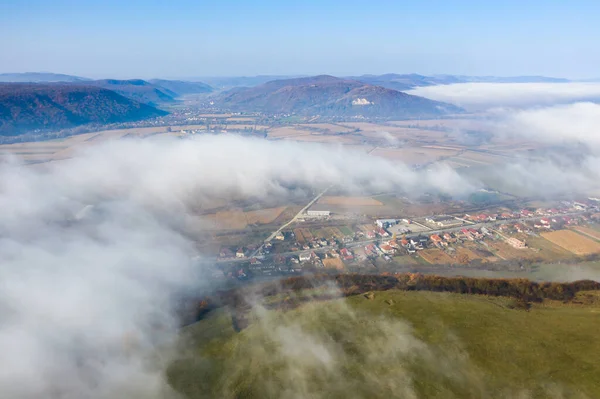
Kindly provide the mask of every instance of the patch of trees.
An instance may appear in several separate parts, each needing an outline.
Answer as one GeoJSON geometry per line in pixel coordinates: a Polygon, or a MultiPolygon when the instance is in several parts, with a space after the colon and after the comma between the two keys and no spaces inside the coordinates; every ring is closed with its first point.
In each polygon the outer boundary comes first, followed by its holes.
{"type": "Polygon", "coordinates": [[[423,275],[419,273],[403,273],[392,275],[377,275],[351,274],[300,276],[245,287],[220,293],[217,298],[205,299],[204,306],[197,307],[199,319],[203,317],[208,309],[216,304],[229,306],[232,316],[232,323],[237,332],[248,326],[250,312],[254,304],[260,304],[266,308],[285,310],[296,307],[308,301],[323,300],[339,297],[363,294],[373,291],[381,291],[392,290],[446,292],[466,294],[498,296],[514,298],[514,309],[529,309],[531,302],[540,302],[545,299],[558,300],[567,302],[572,300],[578,292],[600,290],[600,282],[585,280],[568,283],[539,283],[524,279],[496,279],[457,277],[447,277],[432,275],[423,275]],[[313,290],[313,294],[303,295],[307,290],[313,290]],[[276,300],[265,301],[266,298],[272,298],[279,296],[276,300]],[[326,287],[333,287],[329,291],[326,287]]]}

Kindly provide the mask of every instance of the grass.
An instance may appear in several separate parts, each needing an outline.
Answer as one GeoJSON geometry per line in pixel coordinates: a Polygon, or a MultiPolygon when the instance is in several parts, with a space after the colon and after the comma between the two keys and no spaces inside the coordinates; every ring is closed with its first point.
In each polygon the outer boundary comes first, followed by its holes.
{"type": "Polygon", "coordinates": [[[337,228],[346,236],[353,236],[354,233],[349,227],[345,226],[341,226],[337,228]]]}
{"type": "Polygon", "coordinates": [[[257,312],[253,324],[238,334],[232,329],[230,316],[225,309],[220,309],[209,318],[185,330],[181,340],[181,358],[168,369],[168,379],[175,388],[190,398],[212,397],[227,398],[364,398],[412,397],[417,398],[540,398],[555,397],[600,398],[600,341],[596,338],[600,319],[600,298],[586,305],[565,305],[552,302],[536,305],[529,311],[512,309],[512,299],[425,292],[386,291],[374,293],[374,298],[368,299],[363,295],[304,305],[294,310],[257,312]]]}

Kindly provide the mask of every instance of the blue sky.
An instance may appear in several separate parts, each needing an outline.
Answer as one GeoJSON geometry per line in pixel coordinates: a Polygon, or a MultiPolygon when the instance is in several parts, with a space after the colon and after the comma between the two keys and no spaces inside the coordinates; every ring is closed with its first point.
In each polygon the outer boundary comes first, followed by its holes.
{"type": "Polygon", "coordinates": [[[176,77],[275,74],[316,74],[325,73],[337,75],[397,73],[496,75],[548,75],[576,78],[600,77],[600,1],[507,0],[501,1],[420,0],[408,1],[296,1],[274,0],[240,1],[114,0],[0,0],[0,72],[49,71],[93,77],[176,77]]]}

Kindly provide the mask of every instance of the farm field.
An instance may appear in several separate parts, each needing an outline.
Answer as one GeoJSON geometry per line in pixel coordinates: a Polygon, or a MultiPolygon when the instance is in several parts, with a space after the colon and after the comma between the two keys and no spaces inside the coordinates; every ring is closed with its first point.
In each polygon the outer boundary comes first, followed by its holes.
{"type": "Polygon", "coordinates": [[[336,238],[337,239],[343,239],[345,235],[341,232],[339,228],[335,227],[329,227],[325,229],[331,234],[330,238],[332,236],[336,238]]]}
{"type": "Polygon", "coordinates": [[[505,260],[512,259],[533,259],[537,257],[537,254],[529,248],[517,249],[506,243],[502,241],[495,241],[489,243],[490,247],[494,249],[494,255],[500,258],[505,260]]]}
{"type": "Polygon", "coordinates": [[[542,237],[555,244],[577,255],[586,255],[600,252],[600,243],[575,232],[570,230],[560,230],[552,232],[542,233],[542,237]]]}
{"type": "Polygon", "coordinates": [[[321,261],[323,261],[323,265],[327,268],[342,270],[344,269],[344,265],[342,260],[339,258],[326,258],[321,261]]]}
{"type": "Polygon", "coordinates": [[[311,124],[301,124],[297,126],[305,128],[311,128],[322,129],[335,134],[342,133],[347,133],[352,131],[355,129],[341,125],[329,123],[315,123],[311,124]]]}
{"type": "Polygon", "coordinates": [[[301,244],[303,244],[307,242],[312,241],[314,238],[312,234],[309,229],[305,228],[298,228],[293,230],[297,241],[301,244]]]}
{"type": "Polygon", "coordinates": [[[337,228],[339,229],[339,231],[346,236],[352,236],[354,235],[354,231],[350,228],[347,226],[341,226],[337,228]]]}
{"type": "Polygon", "coordinates": [[[226,211],[220,211],[214,214],[206,215],[205,219],[211,222],[211,228],[219,230],[219,229],[228,230],[239,230],[243,229],[247,226],[247,222],[245,214],[242,210],[230,210],[226,211]]]}
{"type": "Polygon", "coordinates": [[[426,249],[418,252],[419,255],[426,261],[431,264],[446,264],[455,263],[454,259],[440,249],[426,249]]]}
{"type": "Polygon", "coordinates": [[[226,120],[229,122],[254,122],[256,118],[257,117],[231,117],[226,120]]]}
{"type": "Polygon", "coordinates": [[[317,203],[321,204],[334,205],[360,206],[382,206],[383,203],[373,198],[365,197],[354,197],[332,196],[324,196],[319,199],[317,203]]]}
{"type": "Polygon", "coordinates": [[[578,227],[573,227],[573,230],[595,240],[600,240],[600,232],[591,228],[582,226],[576,226],[578,227]]]}
{"type": "Polygon", "coordinates": [[[561,247],[542,237],[533,237],[529,236],[525,238],[528,246],[535,249],[539,249],[538,256],[545,260],[549,261],[567,258],[572,257],[572,253],[569,251],[561,247]]]}
{"type": "Polygon", "coordinates": [[[314,133],[309,130],[305,130],[294,127],[279,127],[277,128],[269,129],[267,133],[269,138],[282,138],[299,136],[306,135],[310,135],[314,133]]]}
{"type": "Polygon", "coordinates": [[[455,260],[461,263],[463,259],[467,265],[470,261],[471,261],[479,259],[485,259],[487,262],[487,259],[480,256],[474,252],[467,248],[462,246],[458,246],[460,247],[456,247],[456,253],[455,260]]]}
{"type": "Polygon", "coordinates": [[[260,210],[250,211],[245,213],[247,221],[247,224],[268,224],[274,221],[282,214],[286,207],[277,207],[275,208],[269,208],[260,210]]]}
{"type": "Polygon", "coordinates": [[[362,295],[329,301],[309,303],[290,311],[266,311],[246,329],[238,333],[233,330],[230,312],[222,307],[206,319],[182,331],[180,338],[180,354],[167,370],[168,383],[188,399],[218,397],[226,399],[245,397],[249,398],[282,397],[293,393],[297,397],[312,397],[306,393],[318,393],[323,398],[392,398],[396,397],[473,399],[540,398],[600,398],[599,374],[600,341],[597,337],[599,304],[565,305],[551,301],[533,305],[530,311],[511,309],[511,300],[507,298],[427,292],[392,291],[376,292],[371,300],[362,295]],[[331,361],[323,365],[321,354],[326,354],[331,361]],[[299,374],[305,377],[299,381],[295,376],[299,374]]]}
{"type": "Polygon", "coordinates": [[[240,209],[221,211],[203,216],[204,219],[209,221],[211,229],[220,230],[241,230],[245,228],[249,225],[262,224],[269,224],[274,222],[286,209],[286,207],[277,207],[245,212],[240,209]]]}
{"type": "Polygon", "coordinates": [[[394,262],[395,262],[400,265],[418,265],[420,264],[416,257],[408,255],[404,255],[400,256],[394,256],[393,258],[394,262]]]}
{"type": "Polygon", "coordinates": [[[372,231],[375,229],[375,226],[371,224],[362,224],[364,225],[360,225],[357,227],[365,233],[372,231]]]}

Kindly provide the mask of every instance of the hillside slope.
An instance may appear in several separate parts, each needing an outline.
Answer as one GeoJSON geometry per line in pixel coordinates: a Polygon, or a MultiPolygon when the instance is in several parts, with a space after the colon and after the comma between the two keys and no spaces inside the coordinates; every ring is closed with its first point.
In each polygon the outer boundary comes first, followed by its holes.
{"type": "Polygon", "coordinates": [[[390,290],[329,301],[309,303],[290,311],[257,310],[249,327],[238,333],[233,330],[229,312],[224,307],[208,318],[184,330],[181,337],[180,356],[167,371],[170,384],[187,398],[380,398],[593,398],[600,397],[600,362],[600,340],[596,339],[600,298],[596,293],[580,292],[576,303],[567,304],[555,301],[534,304],[530,311],[514,309],[512,299],[474,295],[390,290]]]}
{"type": "Polygon", "coordinates": [[[188,94],[209,93],[213,91],[212,87],[204,83],[200,82],[195,82],[176,80],[152,79],[148,82],[165,89],[175,94],[176,96],[180,96],[188,94]]]}
{"type": "Polygon", "coordinates": [[[112,91],[96,87],[83,86],[76,84],[50,84],[0,83],[0,135],[11,136],[20,134],[37,129],[63,129],[91,123],[103,124],[129,122],[166,115],[168,113],[155,108],[126,98],[112,91]]]}
{"type": "Polygon", "coordinates": [[[323,75],[312,77],[271,81],[256,87],[234,89],[215,97],[214,101],[217,106],[235,111],[260,112],[271,114],[283,114],[316,115],[338,117],[351,117],[356,116],[390,118],[432,117],[462,111],[457,106],[434,101],[381,87],[366,84],[353,80],[342,79],[331,76],[323,75]]]}
{"type": "Polygon", "coordinates": [[[106,89],[111,90],[123,96],[139,102],[155,106],[162,104],[174,103],[178,93],[173,92],[166,88],[158,86],[144,80],[138,79],[125,80],[107,79],[97,80],[82,83],[88,86],[94,86],[106,89]]]}

